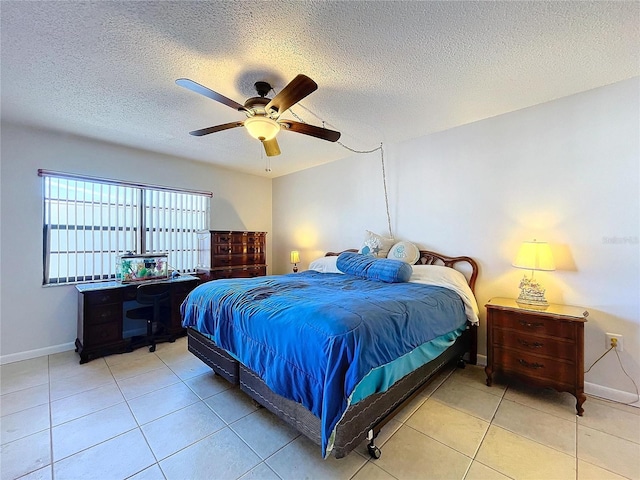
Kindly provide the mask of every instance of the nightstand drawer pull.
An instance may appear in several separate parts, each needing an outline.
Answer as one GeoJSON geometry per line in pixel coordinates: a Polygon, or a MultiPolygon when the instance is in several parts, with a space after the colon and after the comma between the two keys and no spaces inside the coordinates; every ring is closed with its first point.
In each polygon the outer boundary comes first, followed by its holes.
{"type": "Polygon", "coordinates": [[[542,322],[533,323],[527,322],[523,320],[519,320],[519,323],[523,326],[530,328],[539,328],[544,327],[544,323],[542,322]]]}
{"type": "Polygon", "coordinates": [[[518,359],[518,363],[523,366],[527,368],[535,369],[544,368],[544,365],[536,362],[534,363],[530,363],[526,361],[523,359],[518,359]]]}
{"type": "Polygon", "coordinates": [[[518,338],[517,341],[520,344],[525,347],[532,348],[542,348],[544,344],[539,342],[533,342],[531,343],[525,340],[518,338]]]}

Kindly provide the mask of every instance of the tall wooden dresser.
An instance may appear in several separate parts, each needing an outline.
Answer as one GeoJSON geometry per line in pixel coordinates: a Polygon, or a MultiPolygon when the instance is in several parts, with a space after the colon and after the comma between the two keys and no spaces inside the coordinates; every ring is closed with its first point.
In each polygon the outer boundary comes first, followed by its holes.
{"type": "Polygon", "coordinates": [[[198,231],[198,255],[197,276],[203,281],[230,278],[246,278],[266,275],[266,232],[232,231],[216,231],[198,231]]]}

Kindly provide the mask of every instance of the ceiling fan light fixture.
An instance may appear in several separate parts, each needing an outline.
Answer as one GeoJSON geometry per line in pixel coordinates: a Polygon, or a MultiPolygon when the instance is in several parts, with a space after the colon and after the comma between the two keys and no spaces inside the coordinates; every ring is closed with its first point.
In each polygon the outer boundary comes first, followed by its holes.
{"type": "Polygon", "coordinates": [[[274,120],[268,117],[259,115],[255,115],[244,121],[244,125],[251,136],[261,141],[268,141],[275,138],[280,129],[280,125],[274,120]]]}

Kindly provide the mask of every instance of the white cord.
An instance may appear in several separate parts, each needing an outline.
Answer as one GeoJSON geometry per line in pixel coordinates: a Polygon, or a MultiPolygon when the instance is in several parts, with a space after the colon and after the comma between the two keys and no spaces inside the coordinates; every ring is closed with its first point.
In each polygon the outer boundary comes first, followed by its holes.
{"type": "MultiPolygon", "coordinates": [[[[386,173],[384,159],[383,143],[381,142],[379,146],[370,150],[357,150],[350,147],[339,141],[335,142],[352,153],[361,154],[368,154],[379,150],[381,154],[381,162],[383,185],[386,211],[388,226],[389,236],[392,240],[394,237],[392,232],[390,214],[386,178],[386,173]]],[[[297,105],[311,114],[322,122],[323,128],[325,128],[325,121],[309,109],[298,103],[297,105]]],[[[299,116],[290,108],[288,110],[292,116],[302,123],[307,123],[299,116]]],[[[334,125],[329,124],[332,128],[336,128],[334,125]]],[[[272,88],[275,95],[278,93],[272,88]]]]}
{"type": "Polygon", "coordinates": [[[593,366],[601,360],[605,356],[611,351],[614,350],[620,366],[623,372],[631,381],[634,386],[636,394],[637,399],[632,402],[626,403],[627,406],[640,401],[640,394],[638,390],[638,386],[630,375],[626,371],[622,363],[618,353],[617,348],[612,346],[608,350],[592,363],[590,367],[584,372],[585,374],[589,372],[593,366]]]}

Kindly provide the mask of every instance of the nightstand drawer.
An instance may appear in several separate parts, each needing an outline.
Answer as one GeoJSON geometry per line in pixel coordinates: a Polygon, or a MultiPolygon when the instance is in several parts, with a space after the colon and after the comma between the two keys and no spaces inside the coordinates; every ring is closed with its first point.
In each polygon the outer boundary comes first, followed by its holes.
{"type": "Polygon", "coordinates": [[[576,380],[576,367],[574,363],[564,361],[549,357],[535,355],[520,351],[504,348],[494,347],[493,354],[493,359],[494,367],[498,368],[506,372],[511,372],[532,378],[545,379],[550,385],[557,384],[573,385],[576,380]]]}
{"type": "Polygon", "coordinates": [[[491,313],[493,326],[512,329],[522,333],[543,336],[551,336],[575,341],[576,331],[573,325],[569,322],[565,322],[537,315],[529,315],[507,311],[495,311],[491,313]]]}
{"type": "Polygon", "coordinates": [[[573,362],[575,362],[576,352],[572,341],[543,336],[528,335],[522,332],[509,329],[495,328],[493,332],[493,345],[497,347],[508,345],[525,353],[540,355],[544,355],[573,362]]]}

